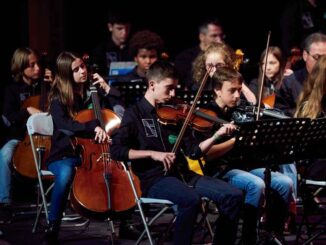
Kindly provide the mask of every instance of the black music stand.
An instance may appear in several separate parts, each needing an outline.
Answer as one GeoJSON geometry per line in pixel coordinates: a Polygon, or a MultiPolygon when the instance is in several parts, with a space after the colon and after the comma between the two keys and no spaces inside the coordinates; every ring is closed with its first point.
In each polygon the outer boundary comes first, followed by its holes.
{"type": "MultiPolygon", "coordinates": [[[[319,119],[315,119],[311,121],[306,130],[298,147],[299,151],[300,159],[306,161],[310,165],[318,159],[326,159],[326,155],[325,151],[323,147],[326,143],[326,118],[319,119]]],[[[321,226],[312,234],[308,218],[311,206],[309,206],[309,201],[313,199],[317,194],[313,194],[309,195],[311,191],[308,187],[316,187],[314,188],[319,189],[325,188],[325,179],[320,180],[309,178],[308,179],[307,172],[308,167],[305,167],[305,171],[303,171],[303,176],[299,175],[299,179],[301,184],[301,194],[303,205],[303,217],[298,229],[298,234],[296,240],[297,245],[300,237],[300,232],[304,224],[306,223],[308,239],[302,244],[309,244],[318,237],[326,232],[325,227],[321,226]]],[[[321,218],[320,222],[326,224],[321,218]]]]}
{"type": "Polygon", "coordinates": [[[147,89],[147,83],[143,82],[115,82],[110,85],[116,88],[120,91],[121,95],[121,99],[123,100],[125,106],[127,107],[132,104],[141,99],[145,93],[147,89]]]}
{"type": "MultiPolygon", "coordinates": [[[[265,192],[266,202],[266,210],[269,210],[271,185],[271,168],[275,165],[292,162],[298,159],[299,155],[297,151],[297,145],[301,140],[306,130],[310,123],[310,119],[299,119],[283,119],[246,122],[241,124],[239,132],[237,135],[233,154],[234,154],[241,159],[241,163],[247,164],[251,169],[264,166],[265,168],[264,177],[266,188],[265,192]]],[[[267,237],[268,241],[273,241],[278,244],[282,244],[271,232],[270,228],[267,226],[267,237]]],[[[267,211],[266,217],[267,223],[270,218],[267,211]]]]}
{"type": "MultiPolygon", "coordinates": [[[[119,90],[121,94],[121,98],[125,101],[123,101],[126,107],[134,103],[142,98],[145,93],[147,89],[147,84],[144,82],[115,82],[110,85],[113,86],[119,90]]],[[[182,90],[181,84],[177,86],[176,94],[176,98],[177,98],[183,101],[188,104],[192,104],[197,92],[197,91],[182,90]]],[[[210,90],[204,90],[202,93],[201,97],[197,104],[199,105],[197,106],[202,106],[208,104],[213,98],[213,92],[210,90]]]]}
{"type": "Polygon", "coordinates": [[[320,146],[323,146],[326,142],[326,118],[319,118],[321,119],[317,119],[311,120],[311,121],[302,137],[301,141],[299,145],[299,149],[298,154],[300,154],[300,158],[301,160],[306,159],[311,159],[312,156],[315,156],[315,158],[326,158],[326,154],[325,150],[320,146]]]}
{"type": "MultiPolygon", "coordinates": [[[[181,90],[177,90],[176,93],[176,98],[177,98],[183,101],[188,104],[193,104],[193,101],[196,95],[197,91],[181,90]]],[[[203,106],[211,102],[213,98],[213,92],[210,90],[203,90],[200,98],[197,103],[198,107],[203,106]]]]}

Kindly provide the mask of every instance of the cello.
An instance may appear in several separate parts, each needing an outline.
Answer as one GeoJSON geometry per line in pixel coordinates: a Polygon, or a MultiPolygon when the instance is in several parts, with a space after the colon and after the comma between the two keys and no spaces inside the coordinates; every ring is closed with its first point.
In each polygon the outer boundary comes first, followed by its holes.
{"type": "MultiPolygon", "coordinates": [[[[35,166],[33,155],[31,147],[30,137],[26,134],[24,138],[17,146],[14,153],[12,161],[14,169],[22,176],[27,177],[33,179],[37,179],[37,172],[35,166]]],[[[47,103],[47,97],[46,86],[45,81],[41,80],[41,93],[42,94],[28,97],[23,103],[22,108],[34,107],[42,111],[46,111],[47,103]]],[[[42,159],[46,159],[48,153],[51,146],[51,141],[50,136],[35,136],[33,137],[35,148],[40,149],[39,153],[42,154],[42,159]]]]}
{"type": "MultiPolygon", "coordinates": [[[[124,170],[121,162],[118,162],[111,159],[109,149],[109,143],[97,143],[94,139],[76,138],[75,143],[76,147],[80,150],[80,154],[82,159],[81,167],[77,167],[75,176],[72,184],[71,201],[73,208],[83,216],[90,218],[101,219],[107,218],[112,211],[118,212],[128,210],[136,205],[134,194],[129,181],[128,176],[124,170]]],[[[96,87],[92,84],[91,89],[91,97],[93,105],[93,109],[84,110],[78,113],[74,120],[81,122],[85,122],[94,119],[98,119],[102,128],[110,135],[113,130],[117,129],[120,125],[121,120],[114,112],[108,109],[101,109],[96,87]]],[[[139,181],[134,175],[137,192],[140,195],[139,181]]]]}

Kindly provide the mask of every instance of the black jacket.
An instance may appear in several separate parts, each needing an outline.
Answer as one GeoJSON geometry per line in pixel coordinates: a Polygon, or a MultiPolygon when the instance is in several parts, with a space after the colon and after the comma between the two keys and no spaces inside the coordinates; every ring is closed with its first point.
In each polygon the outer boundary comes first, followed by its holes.
{"type": "MultiPolygon", "coordinates": [[[[177,135],[175,127],[169,127],[161,125],[157,120],[156,111],[154,107],[143,97],[139,102],[126,110],[123,117],[120,128],[112,135],[113,140],[111,148],[111,155],[113,159],[120,161],[128,161],[129,159],[128,153],[130,149],[141,150],[150,150],[164,152],[171,152],[174,144],[174,140],[177,135]]],[[[150,158],[137,159],[131,161],[133,172],[140,178],[142,191],[145,196],[147,191],[153,183],[166,176],[163,170],[163,164],[150,158]]],[[[196,179],[196,174],[190,171],[189,170],[186,160],[181,152],[178,152],[176,162],[175,160],[176,171],[169,171],[167,175],[171,175],[180,178],[180,172],[188,183],[193,183],[196,179]]],[[[196,139],[187,131],[183,140],[183,144],[181,147],[186,155],[188,155],[192,158],[199,158],[202,154],[196,139]]]]}

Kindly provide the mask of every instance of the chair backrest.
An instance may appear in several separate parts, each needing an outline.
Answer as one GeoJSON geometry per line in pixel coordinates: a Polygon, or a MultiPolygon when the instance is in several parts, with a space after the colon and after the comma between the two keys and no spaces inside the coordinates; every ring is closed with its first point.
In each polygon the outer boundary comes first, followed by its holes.
{"type": "Polygon", "coordinates": [[[28,119],[26,124],[28,133],[29,135],[38,134],[48,136],[52,136],[53,134],[53,124],[52,117],[49,113],[45,112],[41,112],[43,113],[38,113],[31,115],[28,119]]]}

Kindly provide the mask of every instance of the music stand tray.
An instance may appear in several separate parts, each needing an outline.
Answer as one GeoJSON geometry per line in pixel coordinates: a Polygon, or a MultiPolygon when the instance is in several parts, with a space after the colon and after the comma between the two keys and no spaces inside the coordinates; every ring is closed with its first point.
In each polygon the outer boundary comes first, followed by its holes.
{"type": "Polygon", "coordinates": [[[234,152],[241,160],[243,162],[253,165],[279,164],[292,162],[298,159],[299,157],[298,143],[302,142],[301,140],[306,130],[310,123],[310,119],[298,118],[290,118],[288,119],[275,119],[242,123],[236,137],[234,152]]]}
{"type": "Polygon", "coordinates": [[[311,121],[304,133],[299,144],[298,149],[298,153],[301,161],[302,160],[311,160],[321,158],[326,158],[326,153],[322,146],[324,146],[326,142],[326,118],[322,118],[318,119],[314,119],[312,120],[311,121]]]}

